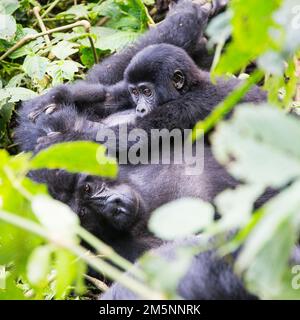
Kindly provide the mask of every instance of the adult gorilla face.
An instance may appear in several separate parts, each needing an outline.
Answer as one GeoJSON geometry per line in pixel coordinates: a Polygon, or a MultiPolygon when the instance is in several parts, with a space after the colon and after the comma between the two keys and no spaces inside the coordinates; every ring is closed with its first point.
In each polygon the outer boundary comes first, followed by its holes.
{"type": "Polygon", "coordinates": [[[137,222],[139,217],[143,212],[143,207],[141,199],[138,193],[126,184],[122,184],[111,181],[105,180],[101,178],[93,176],[79,175],[78,181],[74,196],[71,201],[70,206],[79,216],[83,226],[92,232],[96,229],[100,228],[105,225],[109,225],[117,230],[123,231],[128,230],[137,222]]]}

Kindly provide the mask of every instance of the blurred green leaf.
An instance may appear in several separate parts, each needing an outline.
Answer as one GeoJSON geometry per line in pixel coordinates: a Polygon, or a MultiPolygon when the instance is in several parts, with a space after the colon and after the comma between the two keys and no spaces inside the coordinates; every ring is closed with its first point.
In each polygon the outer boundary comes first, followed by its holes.
{"type": "Polygon", "coordinates": [[[47,276],[50,271],[50,267],[51,259],[52,248],[47,245],[43,245],[45,246],[36,247],[38,248],[34,249],[29,258],[29,260],[27,266],[27,276],[31,284],[35,286],[44,286],[47,281],[47,276]]]}
{"type": "Polygon", "coordinates": [[[0,39],[8,40],[12,38],[14,35],[16,31],[16,22],[14,18],[10,15],[4,14],[0,14],[0,39]]]}
{"type": "Polygon", "coordinates": [[[234,73],[243,68],[250,62],[269,48],[275,47],[275,42],[272,38],[269,31],[271,27],[275,28],[275,23],[273,20],[273,14],[278,8],[282,0],[267,1],[255,0],[248,1],[246,6],[243,1],[238,0],[234,0],[229,2],[230,9],[233,15],[231,20],[232,26],[232,40],[228,45],[226,49],[214,71],[215,74],[234,73]]]}
{"type": "Polygon", "coordinates": [[[83,4],[78,4],[80,5],[75,5],[70,8],[67,10],[58,14],[57,17],[59,18],[65,16],[75,16],[73,17],[77,19],[82,18],[88,18],[88,11],[85,5],[83,4]]]}
{"type": "Polygon", "coordinates": [[[159,209],[155,210],[151,216],[149,223],[149,229],[160,238],[169,240],[187,236],[200,231],[209,226],[213,221],[214,213],[214,209],[212,205],[198,199],[186,198],[173,201],[160,207],[159,209]]]}
{"type": "Polygon", "coordinates": [[[300,141],[298,138],[300,134],[299,120],[293,116],[284,113],[267,105],[253,106],[255,105],[245,105],[238,108],[230,121],[220,124],[216,132],[213,137],[213,151],[215,156],[222,164],[226,166],[230,173],[239,180],[245,181],[251,184],[257,184],[266,187],[271,186],[276,188],[284,185],[296,177],[300,177],[300,141]]]}
{"type": "Polygon", "coordinates": [[[228,189],[219,194],[215,199],[214,202],[216,204],[218,213],[223,217],[217,222],[222,229],[223,230],[229,230],[235,228],[244,226],[250,219],[253,208],[254,203],[264,190],[264,188],[258,185],[243,185],[233,189],[228,189]]]}
{"type": "Polygon", "coordinates": [[[0,5],[0,13],[3,14],[9,14],[7,15],[14,13],[19,7],[19,1],[17,0],[1,0],[0,5]]]}
{"type": "Polygon", "coordinates": [[[34,169],[45,168],[54,169],[58,169],[58,168],[67,170],[71,172],[81,172],[94,175],[99,175],[107,177],[115,177],[118,171],[118,168],[115,159],[109,158],[105,156],[105,147],[93,142],[81,141],[75,142],[67,142],[54,145],[38,153],[31,161],[31,167],[34,169]]]}
{"type": "MultiPolygon", "coordinates": [[[[78,268],[78,263],[76,263],[77,258],[73,254],[66,250],[60,249],[61,250],[56,250],[55,255],[55,259],[56,261],[55,266],[57,271],[55,289],[55,294],[56,298],[61,299],[65,298],[67,294],[71,291],[72,287],[71,286],[77,278],[77,271],[82,269],[78,268]]],[[[81,278],[84,276],[81,274],[81,278]]]]}

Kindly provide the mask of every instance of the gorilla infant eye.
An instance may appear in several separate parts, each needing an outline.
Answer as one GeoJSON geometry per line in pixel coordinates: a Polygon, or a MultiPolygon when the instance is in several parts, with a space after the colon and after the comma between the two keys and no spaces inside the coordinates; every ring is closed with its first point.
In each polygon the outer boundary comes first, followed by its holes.
{"type": "Polygon", "coordinates": [[[149,97],[153,94],[152,93],[151,89],[147,88],[144,88],[143,90],[143,94],[148,97],[149,97]]]}
{"type": "Polygon", "coordinates": [[[139,94],[137,89],[136,88],[132,88],[131,91],[131,92],[134,96],[138,96],[139,94]]]}

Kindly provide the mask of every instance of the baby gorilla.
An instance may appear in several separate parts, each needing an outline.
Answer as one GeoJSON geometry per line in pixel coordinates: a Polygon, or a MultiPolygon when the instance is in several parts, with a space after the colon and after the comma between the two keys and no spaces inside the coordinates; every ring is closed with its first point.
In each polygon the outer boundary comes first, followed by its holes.
{"type": "Polygon", "coordinates": [[[131,61],[125,71],[124,76],[125,82],[128,83],[128,89],[131,95],[132,99],[136,105],[136,112],[139,117],[143,117],[159,106],[171,101],[178,99],[188,92],[201,89],[200,85],[202,80],[202,75],[200,71],[193,61],[184,50],[173,45],[164,44],[149,46],[137,54],[131,61]]]}
{"type": "MultiPolygon", "coordinates": [[[[136,109],[138,117],[144,117],[159,106],[166,104],[166,109],[171,108],[167,103],[172,101],[176,101],[177,109],[172,108],[175,113],[179,113],[185,110],[186,104],[189,100],[190,110],[186,110],[194,116],[200,119],[197,115],[202,113],[201,119],[212,110],[212,104],[216,104],[232,89],[240,82],[235,79],[231,79],[224,83],[220,78],[215,86],[210,83],[208,73],[199,69],[195,63],[183,49],[169,44],[158,44],[149,46],[144,49],[134,56],[124,73],[124,80],[128,84],[128,88],[132,98],[136,105],[136,109]],[[179,106],[182,102],[182,107],[179,106]]],[[[265,95],[256,86],[244,99],[254,101],[264,100],[265,95]]],[[[179,128],[189,128],[179,123],[179,128]]]]}

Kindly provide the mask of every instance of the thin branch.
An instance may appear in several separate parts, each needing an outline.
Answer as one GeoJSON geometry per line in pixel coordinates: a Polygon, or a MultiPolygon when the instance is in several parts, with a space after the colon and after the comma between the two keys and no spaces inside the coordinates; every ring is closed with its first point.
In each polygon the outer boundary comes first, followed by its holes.
{"type": "MultiPolygon", "coordinates": [[[[56,32],[60,32],[63,31],[77,27],[82,26],[84,27],[86,32],[90,34],[90,28],[91,26],[88,20],[82,20],[74,23],[52,29],[47,30],[43,32],[41,32],[37,34],[31,34],[27,35],[20,40],[13,46],[6,51],[0,58],[0,61],[4,59],[8,56],[13,52],[25,44],[42,36],[48,35],[56,32]]],[[[88,36],[93,53],[95,63],[97,63],[98,62],[96,50],[91,36],[88,36]]]]}
{"type": "Polygon", "coordinates": [[[96,278],[90,276],[86,274],[85,273],[84,277],[95,286],[95,287],[103,292],[107,291],[109,287],[102,281],[96,278]]]}
{"type": "MultiPolygon", "coordinates": [[[[125,270],[129,270],[134,266],[130,262],[119,255],[109,246],[99,239],[92,234],[88,232],[83,228],[79,225],[78,231],[78,235],[86,242],[90,245],[97,250],[97,252],[104,256],[112,262],[114,263],[125,270]]],[[[138,273],[137,276],[143,277],[143,274],[137,270],[138,273]]]]}
{"type": "MultiPolygon", "coordinates": [[[[40,15],[40,7],[37,6],[33,8],[33,12],[36,18],[40,28],[42,32],[46,32],[47,30],[45,25],[40,15]]],[[[47,45],[49,45],[51,44],[49,35],[45,35],[44,38],[47,45]]]]}
{"type": "Polygon", "coordinates": [[[44,13],[40,16],[43,18],[50,13],[53,9],[60,1],[61,0],[55,0],[48,8],[48,9],[44,11],[44,13]]]}
{"type": "Polygon", "coordinates": [[[111,19],[107,16],[104,17],[102,17],[96,24],[96,26],[102,26],[111,19]]]}

